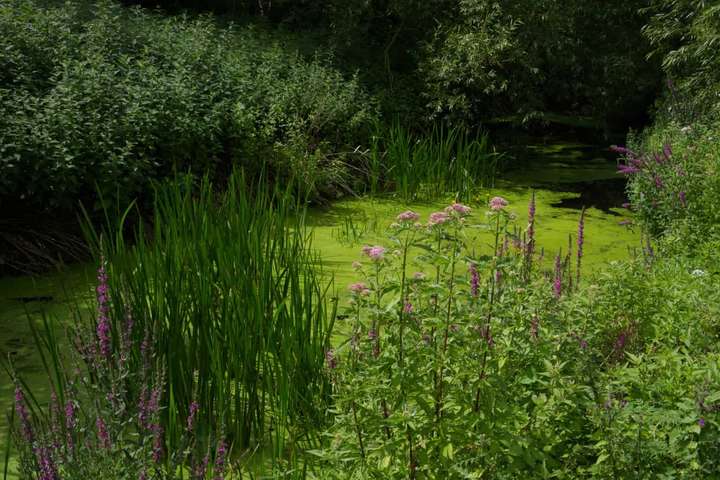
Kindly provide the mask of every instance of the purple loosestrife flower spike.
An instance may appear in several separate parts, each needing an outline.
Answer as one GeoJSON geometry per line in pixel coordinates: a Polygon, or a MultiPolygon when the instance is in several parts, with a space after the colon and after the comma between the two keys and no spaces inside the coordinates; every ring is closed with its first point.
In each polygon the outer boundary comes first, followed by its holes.
{"type": "Polygon", "coordinates": [[[627,175],[636,173],[640,172],[640,169],[634,166],[620,164],[622,165],[618,165],[618,173],[627,175]]]}
{"type": "Polygon", "coordinates": [[[96,289],[97,294],[98,312],[97,327],[96,332],[99,344],[100,352],[104,358],[108,359],[111,353],[110,326],[110,321],[108,316],[109,312],[109,298],[108,279],[106,271],[104,258],[101,257],[101,260],[97,275],[98,285],[96,289]]]}
{"type": "Polygon", "coordinates": [[[73,401],[70,399],[68,399],[65,406],[65,425],[67,433],[66,439],[66,443],[68,450],[72,451],[74,448],[74,443],[72,433],[74,432],[76,424],[75,413],[75,407],[73,401]]]}
{"type": "Polygon", "coordinates": [[[189,407],[189,412],[187,420],[187,430],[191,433],[194,429],[196,416],[199,410],[199,405],[197,401],[192,401],[189,407]]]}
{"type": "Polygon", "coordinates": [[[101,417],[98,417],[96,421],[97,434],[100,441],[100,446],[105,449],[110,449],[112,445],[111,442],[107,427],[104,421],[101,417]]]}
{"type": "Polygon", "coordinates": [[[335,353],[333,349],[328,349],[325,353],[325,357],[326,363],[328,368],[332,370],[336,368],[337,368],[337,360],[335,356],[335,353]]]}
{"type": "Polygon", "coordinates": [[[473,298],[477,298],[479,293],[479,289],[480,281],[479,275],[477,267],[474,263],[471,263],[469,269],[470,269],[471,279],[470,284],[471,282],[471,295],[473,298]]]}
{"type": "Polygon", "coordinates": [[[665,159],[670,160],[672,155],[672,150],[671,145],[666,143],[663,147],[663,154],[665,158],[665,159]]]}
{"type": "Polygon", "coordinates": [[[585,212],[585,208],[583,208],[580,218],[578,226],[577,239],[577,264],[576,285],[579,284],[581,273],[581,264],[583,255],[584,237],[585,212]]]}
{"type": "Polygon", "coordinates": [[[685,191],[680,191],[678,195],[680,202],[683,208],[686,208],[687,206],[687,202],[686,195],[685,191]]]}
{"type": "Polygon", "coordinates": [[[152,429],[154,434],[153,441],[153,452],[152,457],[154,462],[157,464],[162,460],[164,449],[163,428],[159,425],[153,425],[152,429]]]}
{"type": "Polygon", "coordinates": [[[216,456],[214,470],[214,475],[213,480],[224,480],[225,466],[226,455],[227,451],[227,447],[224,440],[221,440],[219,444],[216,452],[216,456]]]}
{"type": "Polygon", "coordinates": [[[698,421],[698,424],[702,429],[705,425],[705,420],[702,416],[698,421]]]}
{"type": "Polygon", "coordinates": [[[553,291],[555,298],[560,298],[562,291],[562,263],[560,254],[557,254],[555,258],[554,276],[553,287],[553,291]]]}
{"type": "Polygon", "coordinates": [[[57,469],[52,458],[51,453],[47,447],[42,446],[36,449],[36,453],[38,458],[38,466],[40,471],[39,480],[59,480],[60,478],[58,474],[57,469]]]}
{"type": "Polygon", "coordinates": [[[16,386],[15,391],[15,409],[21,424],[21,433],[24,440],[30,445],[34,441],[34,436],[29,414],[25,402],[24,394],[22,390],[19,386],[16,386]]]}
{"type": "Polygon", "coordinates": [[[662,189],[664,185],[664,184],[661,177],[659,175],[655,175],[654,178],[655,185],[657,189],[662,189]]]}
{"type": "Polygon", "coordinates": [[[631,157],[636,157],[637,155],[636,153],[629,149],[625,147],[614,145],[610,146],[610,150],[614,152],[619,154],[624,155],[631,157]]]}
{"type": "Polygon", "coordinates": [[[535,230],[534,226],[536,210],[536,204],[535,193],[533,190],[528,210],[528,222],[527,237],[527,241],[526,245],[528,258],[532,258],[534,247],[534,234],[535,230]]]}

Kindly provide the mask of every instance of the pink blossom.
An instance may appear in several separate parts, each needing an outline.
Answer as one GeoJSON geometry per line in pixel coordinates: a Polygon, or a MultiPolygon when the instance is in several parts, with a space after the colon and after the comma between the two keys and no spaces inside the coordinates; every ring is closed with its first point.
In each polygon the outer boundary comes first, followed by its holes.
{"type": "Polygon", "coordinates": [[[357,283],[351,284],[348,288],[353,294],[360,295],[367,295],[370,293],[370,289],[367,287],[365,283],[359,282],[357,283]]]}
{"type": "Polygon", "coordinates": [[[399,214],[396,218],[398,222],[414,222],[420,219],[420,215],[410,210],[409,210],[399,214]]]}
{"type": "Polygon", "coordinates": [[[454,212],[462,216],[464,216],[470,214],[471,210],[471,208],[462,204],[458,203],[454,203],[449,206],[444,210],[448,213],[450,213],[454,212]]]}
{"type": "Polygon", "coordinates": [[[506,201],[503,197],[497,196],[495,196],[490,200],[489,205],[490,209],[494,211],[499,211],[503,209],[509,204],[507,200],[506,201]]]}
{"type": "Polygon", "coordinates": [[[430,214],[428,222],[429,226],[439,225],[445,223],[451,219],[449,215],[445,212],[440,211],[430,214]]]}
{"type": "Polygon", "coordinates": [[[385,247],[379,246],[365,246],[362,250],[363,253],[368,256],[371,260],[376,261],[382,260],[386,251],[385,247]]]}

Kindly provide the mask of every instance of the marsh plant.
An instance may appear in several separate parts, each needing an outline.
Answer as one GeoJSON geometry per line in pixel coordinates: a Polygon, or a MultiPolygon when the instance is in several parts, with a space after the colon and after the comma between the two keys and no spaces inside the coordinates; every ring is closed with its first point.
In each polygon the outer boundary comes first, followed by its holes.
{"type": "MultiPolygon", "coordinates": [[[[662,320],[647,314],[654,297],[640,286],[649,278],[633,269],[620,276],[621,288],[614,281],[595,283],[581,278],[586,212],[581,213],[573,250],[557,257],[554,268],[545,269],[533,239],[536,231],[534,201],[529,205],[530,221],[517,236],[508,201],[495,196],[480,219],[475,211],[457,202],[423,220],[412,210],[399,214],[384,245],[365,246],[355,267],[361,278],[350,286],[349,339],[327,354],[326,368],[334,386],[334,424],[327,430],[324,445],[309,452],[316,458],[315,478],[657,478],[660,473],[698,479],[717,468],[717,410],[720,405],[720,373],[713,361],[699,361],[690,384],[675,383],[676,388],[663,390],[666,381],[680,381],[684,353],[663,345],[662,320]],[[490,246],[475,245],[471,231],[480,223],[495,233],[490,246]],[[660,362],[675,366],[656,380],[640,372],[656,372],[660,362]],[[699,394],[704,400],[700,404],[687,400],[699,394]]],[[[705,348],[694,342],[694,353],[705,348]]]]}
{"type": "Polygon", "coordinates": [[[383,188],[394,192],[405,201],[420,199],[434,199],[445,195],[449,192],[455,192],[459,199],[469,197],[474,188],[492,186],[501,156],[492,149],[487,134],[473,135],[459,128],[434,125],[426,134],[416,134],[396,122],[383,130],[376,129],[367,158],[367,168],[371,193],[378,193],[383,188]]]}

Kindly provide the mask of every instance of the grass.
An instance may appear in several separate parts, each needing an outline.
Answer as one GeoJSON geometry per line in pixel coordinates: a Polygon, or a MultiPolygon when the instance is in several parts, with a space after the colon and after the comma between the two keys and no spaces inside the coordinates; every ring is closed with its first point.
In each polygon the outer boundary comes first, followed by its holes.
{"type": "MultiPolygon", "coordinates": [[[[126,227],[123,219],[102,234],[89,230],[95,249],[107,257],[112,302],[116,320],[131,312],[136,321],[135,341],[141,343],[143,332],[151,331],[166,375],[168,407],[163,414],[170,445],[180,437],[177,418],[186,418],[191,401],[201,404],[206,425],[219,423],[230,443],[243,450],[260,444],[269,445],[280,455],[287,434],[302,432],[307,425],[318,425],[330,387],[322,373],[324,354],[334,319],[330,297],[331,280],[322,280],[304,223],[304,213],[286,192],[259,187],[249,192],[242,175],[232,174],[225,192],[218,197],[207,179],[196,187],[188,179],[157,189],[152,230],[139,223],[134,244],[127,243],[121,234],[126,227]]],[[[120,332],[120,326],[115,324],[112,332],[120,332]]]]}
{"type": "Polygon", "coordinates": [[[384,179],[384,187],[394,192],[406,202],[422,199],[430,200],[439,198],[452,192],[458,199],[467,199],[475,188],[493,186],[500,156],[492,150],[486,133],[474,136],[459,128],[435,126],[427,134],[416,134],[396,122],[389,126],[384,133],[376,133],[373,137],[367,161],[371,194],[377,194],[384,179]]]}

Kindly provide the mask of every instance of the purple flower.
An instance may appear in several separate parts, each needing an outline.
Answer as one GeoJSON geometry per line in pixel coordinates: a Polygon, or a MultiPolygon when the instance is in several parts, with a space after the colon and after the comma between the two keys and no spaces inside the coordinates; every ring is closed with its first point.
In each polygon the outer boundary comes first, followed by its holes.
{"type": "Polygon", "coordinates": [[[666,143],[663,147],[663,154],[665,158],[665,159],[670,160],[670,159],[672,155],[672,150],[671,145],[666,143]]]}
{"type": "Polygon", "coordinates": [[[698,424],[700,428],[703,428],[705,425],[705,420],[702,416],[698,421],[698,424]]]}
{"type": "Polygon", "coordinates": [[[610,150],[614,152],[622,155],[626,155],[632,157],[637,157],[636,153],[629,149],[625,147],[615,145],[611,145],[613,146],[610,146],[610,150]]]}
{"type": "Polygon", "coordinates": [[[96,332],[100,348],[100,352],[106,359],[110,357],[111,350],[110,329],[110,321],[108,316],[109,310],[108,283],[108,279],[105,267],[104,257],[101,260],[97,275],[98,285],[96,289],[97,295],[98,311],[98,315],[96,332]]]}
{"type": "Polygon", "coordinates": [[[368,332],[368,338],[371,340],[375,340],[377,337],[377,333],[374,329],[370,329],[368,332]]]}
{"type": "Polygon", "coordinates": [[[409,300],[406,300],[403,308],[403,312],[407,314],[411,314],[413,311],[413,307],[412,302],[411,304],[409,300]]]}
{"type": "Polygon", "coordinates": [[[187,429],[190,433],[194,430],[196,415],[199,410],[199,405],[197,401],[192,401],[189,407],[189,413],[187,419],[187,429]]]}
{"type": "Polygon", "coordinates": [[[153,451],[152,456],[153,460],[157,465],[162,459],[164,451],[163,428],[159,425],[153,425],[152,429],[154,434],[153,443],[153,451]]]}
{"type": "Polygon", "coordinates": [[[654,178],[655,185],[657,189],[662,189],[664,184],[660,176],[659,175],[655,175],[654,178]]]}
{"type": "Polygon", "coordinates": [[[428,225],[431,226],[439,225],[445,223],[452,218],[445,212],[438,211],[433,213],[429,215],[428,225]]]}
{"type": "Polygon", "coordinates": [[[471,278],[470,282],[471,286],[471,296],[474,298],[478,298],[480,280],[478,271],[476,265],[472,262],[469,267],[471,278]]]}
{"type": "Polygon", "coordinates": [[[213,480],[224,480],[225,467],[225,463],[227,451],[227,447],[225,441],[221,440],[217,448],[214,469],[214,475],[213,480]]]}
{"type": "Polygon", "coordinates": [[[40,471],[39,480],[59,480],[60,478],[48,447],[42,446],[35,450],[38,458],[38,466],[40,471]]]}
{"type": "Polygon", "coordinates": [[[199,480],[203,480],[206,478],[209,461],[209,456],[210,455],[206,454],[200,463],[195,466],[194,473],[194,478],[199,480]]]}
{"type": "Polygon", "coordinates": [[[528,224],[527,235],[526,252],[529,258],[533,256],[534,242],[534,225],[536,210],[536,204],[535,193],[533,190],[532,194],[528,209],[528,224]]]}
{"type": "Polygon", "coordinates": [[[560,298],[562,291],[562,265],[560,255],[559,253],[555,258],[554,274],[553,285],[553,291],[555,298],[560,298]]]}
{"type": "Polygon", "coordinates": [[[470,214],[471,208],[465,205],[456,202],[445,208],[445,212],[450,213],[454,212],[462,216],[470,214]]]}
{"type": "Polygon", "coordinates": [[[398,222],[414,222],[420,219],[420,215],[410,210],[409,210],[399,214],[396,218],[398,222]]]}
{"type": "Polygon", "coordinates": [[[683,208],[687,207],[687,204],[686,195],[685,191],[680,191],[678,195],[680,202],[683,208]]]}
{"type": "Polygon", "coordinates": [[[16,386],[15,391],[15,409],[21,424],[21,430],[23,439],[29,444],[33,442],[34,436],[29,413],[26,406],[24,394],[22,390],[19,386],[16,386]]]}
{"type": "Polygon", "coordinates": [[[107,427],[104,421],[101,417],[98,417],[96,421],[97,434],[100,441],[100,446],[105,449],[111,449],[111,442],[107,427]]]}
{"type": "Polygon", "coordinates": [[[628,175],[640,172],[640,169],[634,166],[621,164],[619,166],[618,164],[618,169],[617,173],[624,174],[628,175]]]}
{"type": "Polygon", "coordinates": [[[577,239],[577,282],[579,283],[580,279],[581,263],[583,255],[584,237],[585,210],[584,208],[583,208],[580,218],[578,226],[577,239]]]}
{"type": "Polygon", "coordinates": [[[507,200],[506,200],[502,197],[498,196],[494,196],[489,202],[489,208],[494,211],[498,211],[502,210],[509,204],[507,200]]]}
{"type": "Polygon", "coordinates": [[[328,368],[332,370],[336,368],[337,368],[337,360],[333,349],[328,349],[325,353],[325,357],[326,363],[328,368]]]}

